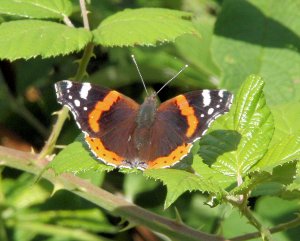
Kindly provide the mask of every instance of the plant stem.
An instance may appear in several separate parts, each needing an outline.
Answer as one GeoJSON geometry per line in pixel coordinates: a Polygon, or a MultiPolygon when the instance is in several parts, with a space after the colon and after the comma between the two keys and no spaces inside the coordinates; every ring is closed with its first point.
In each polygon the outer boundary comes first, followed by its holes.
{"type": "MultiPolygon", "coordinates": [[[[56,122],[48,139],[45,145],[40,153],[39,158],[41,159],[48,155],[52,153],[55,147],[57,140],[62,128],[65,121],[68,116],[68,109],[64,106],[58,113],[58,117],[56,122]]],[[[82,81],[82,80],[87,74],[86,72],[87,66],[90,60],[93,55],[94,45],[93,43],[88,43],[84,50],[84,52],[82,58],[80,59],[78,68],[76,74],[74,78],[75,81],[82,81]]],[[[89,24],[87,16],[87,12],[85,4],[85,0],[80,0],[80,6],[82,14],[83,21],[84,23],[84,27],[89,30],[89,24]]],[[[64,20],[68,26],[74,26],[68,18],[64,18],[64,20]]]]}
{"type": "Polygon", "coordinates": [[[250,209],[246,204],[245,200],[241,204],[239,199],[236,200],[234,199],[227,198],[227,201],[239,209],[242,214],[246,217],[251,225],[252,225],[259,231],[260,235],[264,241],[268,241],[272,240],[271,234],[269,229],[265,228],[253,214],[250,209]]]}
{"type": "MultiPolygon", "coordinates": [[[[152,230],[165,234],[173,240],[198,241],[224,241],[224,238],[198,231],[175,221],[158,215],[141,208],[92,184],[89,182],[71,174],[65,174],[58,176],[50,170],[44,171],[42,177],[50,181],[55,187],[59,187],[67,190],[105,209],[114,215],[123,217],[132,223],[148,227],[152,230]]],[[[0,147],[0,164],[38,175],[45,169],[48,163],[48,159],[37,159],[37,155],[29,153],[17,151],[16,150],[3,147],[0,147]]]]}
{"type": "Polygon", "coordinates": [[[58,117],[55,124],[54,125],[51,133],[46,143],[41,151],[39,155],[39,158],[43,158],[49,154],[51,154],[53,151],[55,147],[56,142],[60,133],[62,128],[65,121],[68,116],[68,111],[67,107],[64,106],[58,113],[58,117]]]}
{"type": "Polygon", "coordinates": [[[74,27],[73,23],[71,21],[68,17],[69,16],[64,16],[63,20],[66,25],[70,27],[74,27]]]}
{"type": "Polygon", "coordinates": [[[242,213],[249,221],[253,226],[257,228],[260,233],[263,240],[268,241],[272,240],[271,234],[269,230],[268,229],[263,227],[263,226],[256,218],[250,210],[250,208],[246,206],[245,208],[241,209],[242,213]]]}
{"type": "Polygon", "coordinates": [[[94,45],[93,43],[88,43],[84,50],[83,56],[79,62],[79,65],[76,74],[74,78],[76,81],[80,81],[87,75],[86,70],[88,64],[90,60],[93,55],[94,45]]]}
{"type": "MultiPolygon", "coordinates": [[[[42,158],[52,153],[55,147],[56,142],[61,131],[63,125],[65,121],[68,116],[68,111],[67,107],[64,106],[58,113],[58,117],[56,122],[48,139],[45,145],[40,153],[39,157],[42,158]]],[[[80,81],[83,79],[86,74],[86,69],[90,59],[92,57],[93,53],[94,45],[90,42],[85,48],[83,55],[80,61],[79,62],[79,66],[76,74],[74,78],[75,80],[80,81]]]]}
{"type": "MultiPolygon", "coordinates": [[[[289,229],[299,226],[300,226],[300,218],[298,217],[293,220],[285,223],[280,224],[274,227],[269,229],[270,233],[275,233],[283,231],[289,229]]],[[[231,241],[241,241],[248,240],[260,237],[261,235],[261,233],[259,232],[253,232],[255,233],[250,233],[243,235],[235,237],[228,239],[231,241]]]]}
{"type": "Polygon", "coordinates": [[[88,18],[87,15],[88,13],[86,9],[85,0],[79,0],[80,4],[81,11],[84,25],[84,29],[85,27],[88,31],[90,29],[89,24],[88,18]]]}
{"type": "MultiPolygon", "coordinates": [[[[133,223],[146,226],[153,230],[164,234],[175,240],[210,241],[225,241],[224,238],[204,233],[190,228],[182,224],[152,213],[122,199],[84,180],[70,174],[65,174],[57,176],[49,170],[43,173],[42,177],[48,180],[56,186],[68,190],[105,209],[115,215],[124,217],[125,218],[133,223]]],[[[22,152],[12,149],[0,146],[0,165],[7,166],[38,175],[44,170],[48,163],[48,160],[44,159],[38,160],[36,155],[30,153],[22,152]]],[[[281,224],[269,229],[269,233],[275,233],[295,227],[300,226],[300,217],[298,217],[291,221],[281,224]]],[[[260,232],[250,233],[225,240],[227,241],[244,241],[262,236],[261,229],[260,232]]],[[[261,225],[252,214],[249,209],[245,213],[243,212],[248,219],[253,221],[258,228],[263,229],[261,225]]]]}

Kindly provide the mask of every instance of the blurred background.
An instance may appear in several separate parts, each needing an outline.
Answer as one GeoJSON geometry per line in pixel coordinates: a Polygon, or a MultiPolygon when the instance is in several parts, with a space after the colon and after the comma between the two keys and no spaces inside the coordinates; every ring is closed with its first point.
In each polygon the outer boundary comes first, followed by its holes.
{"type": "MultiPolygon", "coordinates": [[[[257,73],[264,75],[267,85],[272,86],[270,68],[255,70],[251,67],[252,59],[241,62],[225,52],[229,46],[221,44],[223,33],[240,33],[250,29],[245,25],[240,29],[223,29],[223,24],[227,22],[235,22],[236,13],[227,18],[225,13],[220,16],[224,4],[222,0],[107,0],[96,1],[90,0],[88,8],[91,13],[89,18],[92,29],[96,28],[103,19],[125,8],[158,7],[188,11],[194,14],[193,21],[202,37],[187,35],[178,38],[175,43],[162,43],[155,47],[115,48],[96,47],[95,54],[88,67],[86,81],[115,89],[141,103],[145,95],[140,79],[130,56],[134,53],[147,87],[157,90],[185,65],[190,66],[161,92],[159,98],[163,101],[178,94],[197,89],[210,88],[208,89],[227,88],[234,92],[248,74],[257,73]],[[223,54],[226,63],[233,66],[227,70],[235,77],[230,81],[218,54],[223,54]]],[[[1,168],[0,196],[2,213],[2,222],[0,222],[0,240],[28,241],[33,240],[63,241],[74,240],[99,240],[103,237],[113,240],[163,240],[144,227],[139,227],[122,232],[117,232],[128,224],[117,218],[112,216],[90,203],[66,191],[59,191],[52,194],[52,185],[42,180],[36,184],[32,175],[7,168],[1,168]]],[[[51,114],[62,107],[57,103],[53,84],[58,81],[71,78],[75,75],[77,66],[76,62],[83,53],[75,53],[71,55],[46,59],[36,58],[30,60],[0,61],[0,145],[24,151],[39,151],[45,142],[56,118],[51,114]]],[[[229,236],[256,230],[245,221],[241,219],[240,214],[224,204],[213,209],[204,204],[208,197],[199,193],[188,193],[180,197],[171,208],[163,210],[166,189],[161,183],[146,179],[140,174],[123,174],[117,171],[106,174],[84,173],[79,175],[85,178],[113,193],[122,196],[147,209],[168,217],[176,218],[176,208],[185,224],[209,233],[217,233],[229,236]]],[[[252,198],[250,205],[271,226],[289,219],[294,212],[299,211],[299,203],[280,199],[276,197],[265,197],[260,199],[252,198]]],[[[274,90],[276,86],[267,87],[267,99],[279,117],[282,109],[276,107],[295,101],[293,95],[299,101],[299,88],[284,82],[275,82],[290,93],[281,102],[280,90],[274,90]]],[[[72,117],[65,124],[58,141],[58,145],[66,145],[73,142],[80,133],[72,117]]],[[[293,229],[277,235],[280,241],[295,240],[300,236],[300,230],[293,229]]],[[[75,7],[71,19],[76,26],[83,26],[77,1],[73,0],[75,7]]],[[[258,44],[237,34],[235,41],[241,40],[250,45],[258,44]]],[[[291,67],[295,81],[299,81],[300,71],[293,66],[291,67]]],[[[247,1],[225,1],[228,6],[247,1]]],[[[290,38],[293,46],[300,47],[299,41],[290,38]]],[[[0,22],[11,18],[6,16],[0,16],[0,22]]],[[[273,26],[277,34],[287,29],[279,29],[273,26]]],[[[272,48],[281,48],[277,43],[272,48]]],[[[239,49],[248,48],[246,44],[239,49]]],[[[252,22],[253,26],[260,23],[252,22]]],[[[247,58],[247,52],[242,56],[247,58]]],[[[235,52],[234,46],[230,51],[235,52]]],[[[281,57],[287,58],[288,54],[281,57]]]]}

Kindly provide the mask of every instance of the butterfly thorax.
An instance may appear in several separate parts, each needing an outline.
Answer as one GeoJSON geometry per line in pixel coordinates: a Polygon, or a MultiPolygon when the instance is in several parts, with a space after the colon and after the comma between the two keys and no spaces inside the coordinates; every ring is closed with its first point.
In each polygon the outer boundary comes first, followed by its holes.
{"type": "Polygon", "coordinates": [[[150,135],[151,135],[150,131],[155,119],[156,110],[157,108],[157,103],[156,96],[157,95],[153,94],[147,97],[146,97],[143,103],[139,108],[136,120],[137,126],[135,129],[133,137],[134,137],[134,143],[137,150],[141,150],[146,146],[150,145],[150,135]]]}
{"type": "Polygon", "coordinates": [[[147,128],[151,127],[154,121],[157,107],[156,95],[155,94],[149,95],[151,96],[146,97],[143,103],[140,107],[138,112],[136,121],[138,129],[139,128],[147,128]]]}

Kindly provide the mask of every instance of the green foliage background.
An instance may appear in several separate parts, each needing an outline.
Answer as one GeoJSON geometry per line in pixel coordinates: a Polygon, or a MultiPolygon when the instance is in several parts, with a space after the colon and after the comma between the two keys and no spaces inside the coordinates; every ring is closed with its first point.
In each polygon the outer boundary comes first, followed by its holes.
{"type": "MultiPolygon", "coordinates": [[[[143,89],[130,56],[134,54],[148,86],[157,90],[185,64],[190,66],[160,94],[161,102],[177,94],[195,89],[212,88],[226,88],[236,95],[230,113],[218,119],[195,147],[190,157],[175,169],[150,170],[143,173],[133,170],[115,170],[93,160],[82,144],[80,133],[72,118],[65,123],[56,144],[68,146],[56,156],[50,165],[57,175],[70,172],[117,195],[121,193],[124,198],[162,216],[175,219],[203,232],[229,238],[257,231],[263,236],[257,239],[271,240],[267,228],[296,219],[300,208],[299,198],[300,194],[299,160],[300,156],[300,0],[279,0],[222,0],[110,1],[87,1],[91,31],[83,27],[79,1],[60,0],[46,1],[25,0],[17,1],[0,0],[0,130],[1,144],[18,149],[41,151],[51,130],[54,119],[51,114],[61,108],[56,102],[53,84],[58,80],[75,78],[116,89],[140,102],[144,98],[143,89]],[[86,71],[77,67],[85,65],[83,56],[90,54],[93,49],[94,54],[87,66],[86,71]]],[[[0,240],[134,240],[135,235],[142,235],[139,226],[147,223],[127,223],[119,219],[119,213],[109,212],[109,206],[100,208],[91,202],[64,190],[62,186],[42,179],[37,182],[33,175],[6,167],[5,161],[1,165],[0,200],[0,240]]],[[[289,241],[298,239],[300,232],[298,227],[271,235],[276,240],[289,241]]]]}

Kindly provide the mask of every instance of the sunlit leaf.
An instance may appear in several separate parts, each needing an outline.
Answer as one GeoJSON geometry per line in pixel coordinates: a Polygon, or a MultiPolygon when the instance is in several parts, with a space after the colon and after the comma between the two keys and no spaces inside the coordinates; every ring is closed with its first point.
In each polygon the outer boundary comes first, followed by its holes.
{"type": "Polygon", "coordinates": [[[224,2],[221,13],[218,16],[215,29],[215,34],[212,47],[212,54],[222,72],[222,76],[221,87],[233,90],[237,90],[247,76],[251,74],[261,75],[266,83],[265,92],[268,104],[271,106],[293,101],[300,101],[300,70],[299,66],[300,58],[300,43],[299,39],[300,33],[300,6],[298,1],[288,0],[283,2],[276,0],[252,0],[248,1],[230,0],[224,2]]]}
{"type": "Polygon", "coordinates": [[[54,18],[61,19],[65,16],[71,15],[72,9],[72,3],[68,0],[50,0],[52,1],[46,0],[0,0],[0,14],[4,14],[23,17],[30,18],[54,18]]]}
{"type": "Polygon", "coordinates": [[[203,192],[218,194],[222,194],[222,189],[218,185],[218,184],[213,182],[212,180],[206,179],[192,173],[180,170],[172,169],[160,169],[158,170],[147,170],[144,174],[148,177],[161,180],[167,187],[168,190],[167,195],[165,202],[165,208],[168,208],[180,195],[186,191],[192,191],[199,190],[203,192]]]}
{"type": "Polygon", "coordinates": [[[235,97],[234,103],[229,114],[223,118],[228,118],[224,121],[220,117],[210,129],[209,135],[203,137],[200,143],[200,148],[199,153],[203,160],[213,168],[227,176],[241,177],[247,173],[251,167],[261,159],[267,150],[273,134],[274,126],[272,117],[269,109],[266,104],[263,89],[264,83],[260,77],[252,75],[243,84],[235,97]]]}
{"type": "Polygon", "coordinates": [[[49,167],[53,169],[57,175],[66,172],[78,173],[90,171],[94,171],[100,173],[104,171],[109,171],[113,169],[113,167],[104,164],[99,161],[95,160],[91,153],[87,150],[82,141],[80,141],[79,139],[69,145],[63,150],[49,163],[49,167]]]}
{"type": "Polygon", "coordinates": [[[269,149],[265,155],[252,169],[252,171],[261,171],[261,170],[270,172],[276,166],[282,165],[282,164],[296,160],[300,160],[300,135],[295,135],[291,136],[288,136],[271,147],[269,149]]]}
{"type": "Polygon", "coordinates": [[[0,59],[5,59],[14,60],[22,58],[27,59],[39,56],[45,58],[60,55],[65,55],[75,51],[81,50],[91,39],[91,33],[84,29],[80,28],[74,28],[68,27],[62,24],[47,21],[33,20],[20,20],[3,23],[0,26],[0,59]]]}
{"type": "Polygon", "coordinates": [[[94,37],[94,42],[101,45],[110,47],[115,46],[128,46],[143,45],[152,46],[156,45],[160,42],[168,42],[173,41],[178,37],[184,34],[192,34],[199,35],[198,31],[196,30],[191,21],[188,20],[192,17],[190,13],[173,10],[156,8],[143,8],[139,9],[127,9],[121,12],[119,12],[107,18],[101,23],[97,29],[93,31],[94,37]]]}

